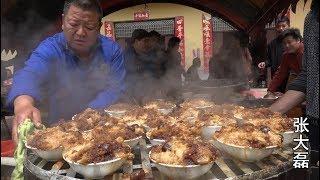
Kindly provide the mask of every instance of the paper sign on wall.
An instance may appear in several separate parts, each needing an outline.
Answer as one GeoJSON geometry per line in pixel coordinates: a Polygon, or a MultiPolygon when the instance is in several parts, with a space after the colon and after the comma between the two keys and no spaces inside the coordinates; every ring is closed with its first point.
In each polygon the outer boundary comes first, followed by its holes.
{"type": "Polygon", "coordinates": [[[185,42],[184,25],[184,17],[182,16],[177,16],[179,17],[175,17],[175,36],[179,38],[180,38],[181,41],[179,47],[179,51],[181,54],[181,65],[184,69],[185,67],[185,42]]]}

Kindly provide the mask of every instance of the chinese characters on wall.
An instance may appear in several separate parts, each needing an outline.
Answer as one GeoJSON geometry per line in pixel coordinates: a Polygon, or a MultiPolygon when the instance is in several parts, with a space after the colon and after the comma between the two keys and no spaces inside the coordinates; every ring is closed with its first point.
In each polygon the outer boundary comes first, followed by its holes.
{"type": "Polygon", "coordinates": [[[147,20],[149,19],[150,15],[148,11],[138,11],[140,12],[135,12],[134,15],[134,21],[138,21],[147,20]]]}
{"type": "Polygon", "coordinates": [[[210,19],[206,19],[204,15],[202,15],[202,19],[203,37],[203,60],[204,70],[205,72],[209,72],[209,61],[212,56],[213,46],[213,42],[212,31],[213,33],[212,26],[212,20],[210,19]]]}
{"type": "Polygon", "coordinates": [[[182,16],[177,16],[179,17],[175,17],[175,36],[181,39],[181,41],[179,47],[179,51],[181,54],[181,64],[184,69],[185,67],[185,46],[184,29],[184,17],[182,16]]]}

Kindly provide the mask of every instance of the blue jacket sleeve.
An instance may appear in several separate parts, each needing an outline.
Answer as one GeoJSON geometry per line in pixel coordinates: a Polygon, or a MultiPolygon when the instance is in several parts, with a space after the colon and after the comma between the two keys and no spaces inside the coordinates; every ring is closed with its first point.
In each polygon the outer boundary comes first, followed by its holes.
{"type": "Polygon", "coordinates": [[[98,109],[107,107],[116,101],[117,101],[121,94],[124,92],[125,88],[124,80],[126,72],[125,69],[124,60],[124,56],[122,52],[121,47],[118,45],[114,45],[113,48],[113,52],[114,52],[112,56],[111,65],[112,81],[111,86],[110,86],[103,91],[99,93],[95,99],[90,102],[88,106],[89,108],[98,109]]]}
{"type": "Polygon", "coordinates": [[[13,107],[13,103],[16,97],[23,95],[28,95],[32,97],[37,101],[41,101],[40,85],[46,81],[48,77],[50,65],[50,60],[54,58],[54,49],[52,45],[49,41],[50,40],[46,40],[40,44],[33,52],[25,63],[25,67],[21,69],[14,74],[12,87],[8,95],[7,100],[7,106],[13,107]]]}

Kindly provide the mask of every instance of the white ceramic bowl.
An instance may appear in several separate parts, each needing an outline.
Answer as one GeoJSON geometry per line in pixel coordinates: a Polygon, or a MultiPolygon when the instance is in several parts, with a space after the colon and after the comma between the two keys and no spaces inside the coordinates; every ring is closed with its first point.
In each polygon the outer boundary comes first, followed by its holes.
{"type": "Polygon", "coordinates": [[[145,130],[147,132],[151,130],[152,128],[151,129],[148,125],[144,124],[142,126],[145,130]]]}
{"type": "Polygon", "coordinates": [[[25,145],[27,148],[32,150],[35,154],[44,159],[48,161],[57,161],[62,159],[62,153],[63,149],[62,147],[52,150],[42,150],[32,147],[28,146],[26,142],[25,145]]]}
{"type": "Polygon", "coordinates": [[[105,110],[106,114],[107,113],[112,117],[120,118],[123,117],[123,116],[126,112],[126,110],[118,111],[105,110]]]}
{"type": "Polygon", "coordinates": [[[166,109],[158,109],[159,112],[165,115],[170,114],[168,113],[172,112],[174,107],[166,109]]]}
{"type": "Polygon", "coordinates": [[[92,163],[90,164],[84,165],[70,161],[64,157],[63,158],[70,166],[73,170],[81,174],[86,178],[84,179],[101,179],[107,175],[108,175],[116,171],[117,170],[124,164],[125,160],[126,159],[123,159],[119,158],[104,162],[96,163],[97,164],[92,163]]]}
{"type": "Polygon", "coordinates": [[[213,134],[217,131],[220,131],[222,126],[216,125],[212,125],[210,126],[204,126],[201,131],[202,135],[204,139],[212,139],[213,134]]]}
{"type": "Polygon", "coordinates": [[[299,137],[299,133],[292,131],[289,131],[282,133],[283,138],[283,142],[282,145],[285,146],[286,146],[294,142],[294,139],[299,137]]]}
{"type": "Polygon", "coordinates": [[[215,147],[219,149],[221,151],[223,151],[229,154],[235,158],[245,162],[253,162],[258,161],[272,154],[273,151],[279,147],[275,146],[271,146],[264,148],[260,148],[262,149],[257,148],[243,147],[235,145],[231,145],[223,143],[215,139],[211,141],[215,147]]]}
{"type": "Polygon", "coordinates": [[[197,109],[204,109],[212,107],[214,105],[206,105],[204,106],[200,106],[194,107],[197,109]]]}
{"type": "Polygon", "coordinates": [[[153,146],[154,145],[160,145],[166,142],[164,141],[166,140],[160,139],[151,139],[148,135],[147,133],[146,136],[153,146]]]}
{"type": "Polygon", "coordinates": [[[139,142],[142,136],[140,136],[133,139],[125,140],[124,141],[125,144],[130,146],[132,148],[136,146],[139,142]]]}
{"type": "Polygon", "coordinates": [[[208,172],[211,168],[214,162],[208,164],[202,165],[190,165],[186,166],[178,165],[171,165],[167,164],[159,163],[156,162],[151,159],[151,150],[149,153],[149,157],[150,159],[154,164],[157,169],[162,173],[166,175],[171,178],[178,179],[191,179],[196,178],[208,172]]]}

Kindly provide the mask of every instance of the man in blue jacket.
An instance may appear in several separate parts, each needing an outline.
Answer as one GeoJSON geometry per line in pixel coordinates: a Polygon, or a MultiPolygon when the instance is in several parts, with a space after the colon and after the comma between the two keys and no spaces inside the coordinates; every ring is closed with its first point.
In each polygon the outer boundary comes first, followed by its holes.
{"type": "Polygon", "coordinates": [[[48,96],[48,104],[49,108],[48,117],[46,123],[51,124],[56,122],[61,119],[70,119],[73,115],[82,111],[87,108],[99,109],[104,108],[116,101],[124,89],[124,79],[125,75],[124,58],[120,46],[116,43],[100,34],[101,21],[103,13],[97,0],[67,0],[64,6],[64,10],[62,16],[62,32],[46,39],[35,49],[25,64],[25,67],[17,72],[14,76],[12,89],[8,96],[8,104],[14,108],[15,117],[13,124],[13,139],[17,142],[17,128],[19,124],[29,117],[37,126],[42,123],[39,109],[35,105],[45,98],[41,92],[44,90],[48,96]]]}

